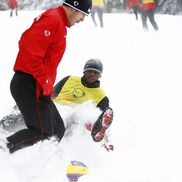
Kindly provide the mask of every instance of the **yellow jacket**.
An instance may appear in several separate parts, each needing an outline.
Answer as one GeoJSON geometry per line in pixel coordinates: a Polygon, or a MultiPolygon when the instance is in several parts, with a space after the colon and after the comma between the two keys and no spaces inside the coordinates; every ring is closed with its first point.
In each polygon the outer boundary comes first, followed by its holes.
{"type": "Polygon", "coordinates": [[[145,4],[150,3],[154,3],[156,1],[152,0],[142,0],[142,3],[145,4]]]}
{"type": "Polygon", "coordinates": [[[104,7],[105,3],[105,1],[103,0],[92,0],[92,6],[94,7],[95,6],[104,7]]]}
{"type": "Polygon", "coordinates": [[[70,76],[63,86],[61,91],[58,95],[53,101],[56,103],[61,104],[77,104],[85,102],[91,100],[97,105],[102,99],[106,96],[104,92],[100,87],[96,88],[92,88],[86,87],[81,83],[81,78],[76,76],[70,76]]]}

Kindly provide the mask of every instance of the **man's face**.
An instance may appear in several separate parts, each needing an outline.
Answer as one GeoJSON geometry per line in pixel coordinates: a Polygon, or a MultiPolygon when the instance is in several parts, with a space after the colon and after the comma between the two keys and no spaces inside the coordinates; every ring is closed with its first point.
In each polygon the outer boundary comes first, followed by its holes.
{"type": "Polygon", "coordinates": [[[78,23],[84,20],[85,16],[85,14],[79,11],[75,10],[73,10],[70,14],[68,18],[69,18],[70,26],[72,26],[76,23],[78,23]]]}
{"type": "Polygon", "coordinates": [[[87,82],[88,83],[90,84],[95,82],[98,81],[98,80],[101,76],[99,72],[92,70],[88,70],[84,72],[84,75],[87,82]]]}

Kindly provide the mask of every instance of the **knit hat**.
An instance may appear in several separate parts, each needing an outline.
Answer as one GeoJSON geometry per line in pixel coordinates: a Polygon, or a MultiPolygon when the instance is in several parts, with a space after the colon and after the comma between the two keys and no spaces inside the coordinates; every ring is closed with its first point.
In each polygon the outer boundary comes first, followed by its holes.
{"type": "Polygon", "coordinates": [[[77,10],[78,11],[79,11],[85,14],[86,15],[88,15],[90,13],[92,6],[92,0],[66,0],[62,3],[69,6],[77,10]]]}
{"type": "Polygon", "coordinates": [[[93,70],[99,72],[101,75],[103,71],[103,66],[102,62],[98,59],[92,59],[88,60],[85,64],[84,68],[84,72],[88,70],[93,70]]]}

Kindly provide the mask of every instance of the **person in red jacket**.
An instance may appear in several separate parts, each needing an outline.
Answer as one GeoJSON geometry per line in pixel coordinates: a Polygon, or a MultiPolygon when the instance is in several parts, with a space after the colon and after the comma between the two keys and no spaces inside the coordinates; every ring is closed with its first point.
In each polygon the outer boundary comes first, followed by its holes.
{"type": "Polygon", "coordinates": [[[127,4],[128,8],[133,10],[133,11],[135,15],[137,21],[138,19],[138,14],[139,8],[139,4],[138,0],[127,0],[127,4]]]}
{"type": "Polygon", "coordinates": [[[155,11],[156,7],[156,0],[142,0],[141,9],[141,14],[142,22],[144,30],[148,30],[147,19],[148,17],[155,31],[158,31],[158,26],[154,18],[155,11]]]}
{"type": "MultiPolygon", "coordinates": [[[[87,61],[84,66],[83,71],[83,77],[69,75],[60,80],[54,87],[53,93],[51,97],[54,103],[61,106],[66,105],[71,107],[82,104],[88,102],[92,102],[93,106],[97,107],[101,111],[99,117],[94,121],[90,121],[86,119],[85,122],[80,123],[77,121],[77,117],[75,117],[75,111],[69,112],[69,116],[66,118],[64,118],[65,127],[66,131],[65,132],[65,136],[72,132],[72,126],[76,124],[80,125],[84,124],[86,131],[89,131],[94,142],[100,142],[101,146],[102,146],[108,151],[113,150],[114,146],[110,142],[110,138],[109,134],[108,129],[113,121],[113,117],[114,113],[109,103],[109,99],[105,93],[105,92],[101,87],[100,79],[103,73],[103,65],[100,59],[92,58],[87,61]],[[72,116],[74,112],[74,117],[72,116]]],[[[17,131],[21,128],[25,128],[25,123],[21,114],[16,104],[11,113],[0,120],[0,128],[6,131],[13,132],[17,131]]],[[[3,139],[0,139],[0,150],[5,148],[3,144],[4,144],[3,139]]]]}
{"type": "Polygon", "coordinates": [[[15,10],[15,13],[17,17],[18,15],[18,0],[7,0],[8,7],[11,9],[10,14],[11,18],[13,14],[13,10],[15,10]]]}
{"type": "Polygon", "coordinates": [[[22,114],[27,128],[21,130],[8,137],[7,138],[7,146],[10,153],[12,153],[20,149],[33,144],[41,140],[47,139],[53,136],[57,137],[58,141],[60,141],[64,134],[65,128],[63,121],[55,105],[51,99],[51,95],[53,91],[53,86],[56,78],[57,68],[64,54],[66,46],[66,41],[67,27],[70,27],[84,20],[85,16],[89,14],[91,9],[92,4],[90,0],[65,0],[62,6],[45,11],[42,15],[34,19],[34,21],[30,28],[23,33],[19,42],[19,50],[14,67],[15,73],[11,81],[10,88],[11,93],[19,109],[22,114]]]}

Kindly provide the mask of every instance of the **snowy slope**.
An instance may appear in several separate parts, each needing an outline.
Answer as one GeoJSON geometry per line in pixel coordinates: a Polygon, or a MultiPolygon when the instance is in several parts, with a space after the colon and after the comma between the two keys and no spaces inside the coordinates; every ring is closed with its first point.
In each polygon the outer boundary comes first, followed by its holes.
{"type": "MultiPolygon", "coordinates": [[[[67,43],[67,50],[61,63],[58,70],[57,81],[67,75],[82,75],[82,69],[86,60],[93,57],[100,58],[104,64],[104,73],[101,79],[102,85],[110,99],[111,105],[114,111],[114,121],[111,127],[111,137],[115,147],[115,151],[107,153],[96,143],[92,142],[90,135],[84,131],[81,124],[73,130],[73,135],[64,138],[60,144],[57,144],[53,141],[46,141],[20,151],[11,155],[1,152],[0,155],[0,177],[1,181],[8,182],[12,181],[17,182],[50,182],[67,181],[65,172],[68,164],[72,160],[79,160],[86,164],[89,168],[90,174],[86,176],[81,177],[79,181],[86,182],[111,182],[115,181],[122,182],[182,182],[182,154],[181,137],[182,117],[181,113],[182,107],[182,75],[181,48],[182,16],[157,15],[156,20],[159,26],[159,32],[154,32],[150,25],[150,32],[143,32],[141,25],[141,21],[135,22],[134,15],[122,14],[104,14],[104,29],[94,27],[89,16],[84,22],[68,30],[67,43]]],[[[18,41],[23,31],[31,24],[34,17],[41,13],[37,11],[21,11],[18,17],[9,18],[9,11],[0,12],[0,21],[2,25],[0,31],[0,51],[1,68],[0,75],[1,91],[0,118],[11,112],[11,110],[15,103],[10,94],[9,89],[9,85],[13,72],[12,70],[18,49],[18,41]]],[[[81,106],[84,109],[75,108],[81,112],[77,115],[79,123],[83,123],[89,117],[96,114],[98,110],[93,110],[89,113],[91,105],[87,107],[81,106]]],[[[62,114],[65,118],[69,117],[69,112],[72,108],[63,108],[62,114]]],[[[1,132],[0,137],[2,138],[9,134],[1,132]]]]}

